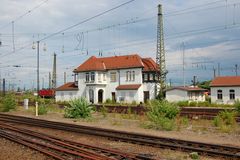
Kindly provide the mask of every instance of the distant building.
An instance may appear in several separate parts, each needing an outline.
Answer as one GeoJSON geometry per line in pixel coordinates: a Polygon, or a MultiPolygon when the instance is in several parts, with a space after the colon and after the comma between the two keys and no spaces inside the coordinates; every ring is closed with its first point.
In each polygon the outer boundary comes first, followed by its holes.
{"type": "Polygon", "coordinates": [[[130,102],[135,101],[139,103],[155,98],[155,82],[159,79],[156,75],[158,68],[155,62],[150,58],[142,58],[138,55],[127,55],[123,56],[118,56],[99,58],[92,56],[73,71],[75,74],[75,82],[68,83],[63,85],[56,89],[56,101],[67,101],[73,98],[78,97],[86,97],[87,100],[92,103],[101,103],[109,99],[119,102],[130,102]]]}
{"type": "Polygon", "coordinates": [[[210,85],[211,89],[211,101],[212,103],[227,104],[233,104],[238,99],[240,99],[240,76],[225,76],[223,77],[217,77],[214,79],[213,80],[210,85]]]}
{"type": "Polygon", "coordinates": [[[166,93],[166,100],[170,102],[187,101],[192,101],[196,102],[201,101],[205,101],[205,94],[204,94],[206,90],[202,88],[190,86],[182,87],[184,86],[177,86],[179,87],[174,87],[167,90],[166,93]]]}

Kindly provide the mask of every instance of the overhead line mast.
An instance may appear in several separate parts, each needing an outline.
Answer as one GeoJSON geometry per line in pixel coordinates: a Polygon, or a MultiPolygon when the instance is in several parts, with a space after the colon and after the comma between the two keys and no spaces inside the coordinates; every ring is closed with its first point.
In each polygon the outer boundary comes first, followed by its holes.
{"type": "Polygon", "coordinates": [[[165,59],[164,39],[163,26],[163,21],[162,6],[160,3],[158,6],[158,17],[157,34],[157,47],[156,58],[156,62],[158,66],[159,70],[157,73],[158,77],[159,77],[159,81],[156,81],[155,91],[156,97],[163,98],[165,94],[166,84],[166,75],[167,73],[165,59]]]}

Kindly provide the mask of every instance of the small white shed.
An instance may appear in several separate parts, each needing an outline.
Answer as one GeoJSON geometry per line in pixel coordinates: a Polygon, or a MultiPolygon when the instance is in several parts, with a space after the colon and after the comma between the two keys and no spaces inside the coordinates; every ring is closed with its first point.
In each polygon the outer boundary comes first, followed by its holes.
{"type": "Polygon", "coordinates": [[[205,94],[204,94],[206,90],[202,88],[191,86],[180,86],[176,87],[173,87],[167,90],[166,93],[166,100],[170,102],[187,101],[197,101],[195,102],[201,101],[205,101],[205,94]]]}

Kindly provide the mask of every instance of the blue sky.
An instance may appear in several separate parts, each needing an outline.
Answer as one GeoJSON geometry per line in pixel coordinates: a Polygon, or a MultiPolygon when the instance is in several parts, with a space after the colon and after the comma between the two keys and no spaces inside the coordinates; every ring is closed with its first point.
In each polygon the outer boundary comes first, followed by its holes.
{"type": "MultiPolygon", "coordinates": [[[[57,53],[57,68],[58,86],[63,83],[63,73],[67,71],[68,81],[72,81],[72,70],[92,55],[98,56],[99,52],[103,52],[103,56],[123,55],[137,53],[143,57],[151,57],[155,60],[156,50],[157,16],[157,5],[162,3],[164,16],[164,29],[167,71],[168,70],[167,80],[171,80],[174,85],[182,85],[183,65],[183,50],[185,54],[185,67],[186,83],[189,84],[193,76],[196,75],[199,81],[208,80],[213,77],[213,68],[217,68],[220,63],[220,75],[235,75],[234,65],[238,64],[239,75],[240,73],[240,65],[239,61],[240,55],[240,29],[240,0],[172,0],[136,0],[131,3],[97,18],[45,40],[40,43],[40,72],[41,88],[44,78],[44,86],[48,87],[48,73],[52,71],[53,53],[57,53]],[[43,51],[44,44],[46,44],[47,51],[43,51]],[[64,46],[64,52],[61,51],[64,46]]],[[[34,0],[1,0],[0,13],[0,39],[3,43],[0,47],[0,67],[1,77],[6,79],[9,83],[14,83],[21,87],[25,86],[28,88],[36,87],[36,50],[32,50],[32,42],[36,41],[95,15],[127,1],[128,0],[98,0],[94,1],[84,0],[50,0],[46,1],[34,0]],[[12,27],[11,22],[25,13],[27,14],[14,22],[14,40],[16,51],[13,53],[12,27]],[[27,12],[42,3],[40,7],[28,13],[27,12]],[[15,65],[22,66],[18,68],[13,67],[15,65]]]]}

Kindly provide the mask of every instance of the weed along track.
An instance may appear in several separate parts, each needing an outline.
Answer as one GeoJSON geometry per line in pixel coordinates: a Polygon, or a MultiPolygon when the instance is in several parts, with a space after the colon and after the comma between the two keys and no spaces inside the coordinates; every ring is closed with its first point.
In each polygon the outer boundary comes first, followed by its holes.
{"type": "MultiPolygon", "coordinates": [[[[231,158],[240,159],[240,147],[233,147],[229,146],[212,144],[208,143],[204,143],[193,141],[188,141],[171,138],[160,137],[156,136],[151,136],[143,134],[125,132],[108,129],[104,129],[100,128],[64,123],[36,119],[18,116],[9,115],[5,114],[0,114],[0,121],[23,124],[28,125],[48,128],[61,130],[73,132],[82,133],[90,135],[99,136],[108,138],[112,140],[121,141],[131,143],[144,145],[161,148],[165,148],[174,150],[178,150],[190,152],[194,151],[205,155],[231,158]]],[[[69,144],[74,145],[75,142],[72,142],[69,144]]],[[[140,156],[135,158],[141,158],[140,156]]]]}
{"type": "Polygon", "coordinates": [[[97,147],[79,143],[63,139],[29,130],[13,126],[8,124],[0,123],[0,136],[33,149],[59,160],[73,159],[96,160],[123,160],[121,159],[130,160],[136,160],[147,159],[140,156],[125,153],[113,150],[97,147]]]}

